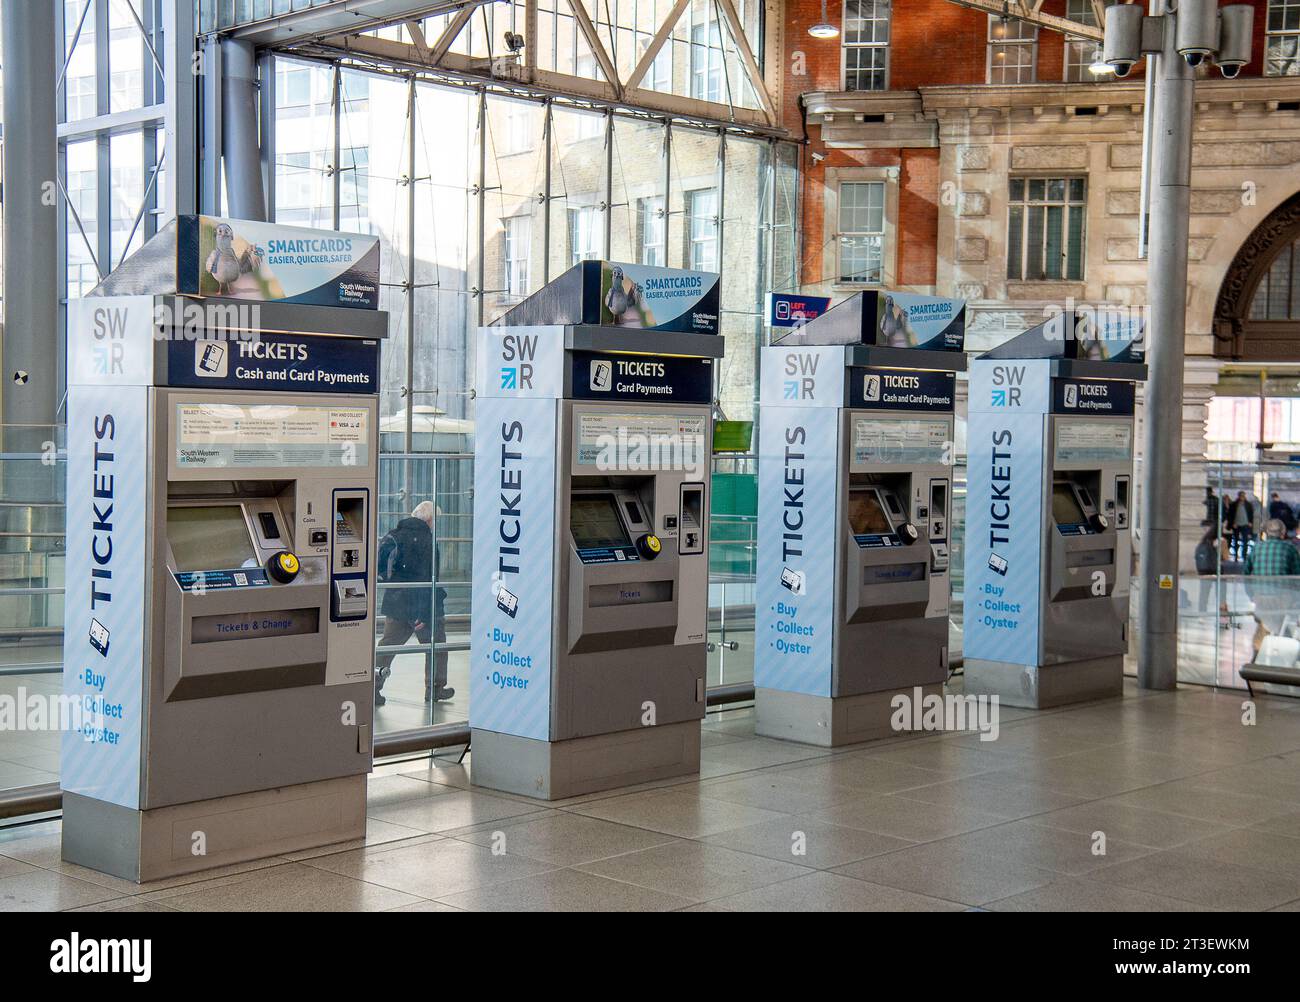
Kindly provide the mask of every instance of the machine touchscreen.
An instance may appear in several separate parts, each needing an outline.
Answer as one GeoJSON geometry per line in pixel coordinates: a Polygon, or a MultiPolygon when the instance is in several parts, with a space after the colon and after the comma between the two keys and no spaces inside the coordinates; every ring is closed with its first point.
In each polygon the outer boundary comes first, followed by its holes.
{"type": "Polygon", "coordinates": [[[1058,525],[1079,525],[1088,521],[1071,484],[1057,483],[1053,485],[1052,510],[1054,522],[1058,525]]]}
{"type": "Polygon", "coordinates": [[[850,490],[848,505],[848,517],[851,530],[855,535],[876,534],[887,534],[893,532],[893,527],[881,503],[879,493],[874,489],[850,490]]]}
{"type": "Polygon", "coordinates": [[[592,497],[575,497],[571,498],[570,517],[571,530],[575,546],[579,549],[611,548],[629,546],[630,542],[621,522],[612,497],[603,495],[592,497]]]}
{"type": "Polygon", "coordinates": [[[167,534],[178,571],[229,569],[258,566],[258,562],[240,505],[172,506],[168,511],[167,534]]]}

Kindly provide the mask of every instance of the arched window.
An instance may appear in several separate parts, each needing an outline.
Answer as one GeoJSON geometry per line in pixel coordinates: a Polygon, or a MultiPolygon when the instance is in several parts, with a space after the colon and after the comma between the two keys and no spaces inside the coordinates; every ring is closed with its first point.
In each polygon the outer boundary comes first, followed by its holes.
{"type": "Polygon", "coordinates": [[[1255,361],[1300,361],[1300,192],[1272,212],[1250,235],[1238,251],[1224,278],[1216,304],[1214,331],[1216,357],[1255,361]]]}
{"type": "Polygon", "coordinates": [[[1282,246],[1263,274],[1252,297],[1248,317],[1252,320],[1300,320],[1300,238],[1290,244],[1282,246]]]}

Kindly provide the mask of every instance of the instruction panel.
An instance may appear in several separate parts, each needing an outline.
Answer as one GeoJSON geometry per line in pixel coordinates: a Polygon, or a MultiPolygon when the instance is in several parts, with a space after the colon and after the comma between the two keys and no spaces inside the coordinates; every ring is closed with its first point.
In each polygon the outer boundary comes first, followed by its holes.
{"type": "Polygon", "coordinates": [[[217,403],[177,403],[176,408],[175,435],[176,462],[179,468],[356,466],[367,465],[368,411],[364,408],[285,405],[244,405],[217,403]]]}
{"type": "Polygon", "coordinates": [[[576,416],[575,460],[580,465],[616,470],[639,471],[697,469],[708,460],[705,450],[706,416],[674,413],[608,414],[583,413],[576,416]]]}
{"type": "Polygon", "coordinates": [[[896,464],[907,463],[930,464],[942,463],[951,458],[950,422],[946,419],[894,419],[870,417],[856,417],[853,421],[853,463],[896,464]]]}

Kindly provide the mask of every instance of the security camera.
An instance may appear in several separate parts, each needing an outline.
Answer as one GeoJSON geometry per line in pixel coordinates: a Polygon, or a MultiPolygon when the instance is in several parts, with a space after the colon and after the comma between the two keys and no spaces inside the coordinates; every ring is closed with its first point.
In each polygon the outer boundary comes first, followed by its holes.
{"type": "Polygon", "coordinates": [[[1140,4],[1117,4],[1106,8],[1103,44],[1103,61],[1113,69],[1118,77],[1126,76],[1141,57],[1141,33],[1143,10],[1140,4]]]}
{"type": "Polygon", "coordinates": [[[1189,66],[1194,68],[1199,66],[1216,51],[1219,31],[1217,0],[1180,0],[1176,14],[1176,26],[1175,43],[1177,50],[1189,66]]]}
{"type": "Polygon", "coordinates": [[[1216,61],[1224,77],[1230,79],[1238,77],[1241,68],[1250,61],[1254,11],[1252,6],[1245,4],[1231,4],[1220,9],[1219,14],[1217,54],[1216,61]]]}
{"type": "Polygon", "coordinates": [[[510,31],[506,31],[504,37],[505,44],[509,52],[513,53],[517,53],[525,47],[525,39],[523,35],[510,31]]]}

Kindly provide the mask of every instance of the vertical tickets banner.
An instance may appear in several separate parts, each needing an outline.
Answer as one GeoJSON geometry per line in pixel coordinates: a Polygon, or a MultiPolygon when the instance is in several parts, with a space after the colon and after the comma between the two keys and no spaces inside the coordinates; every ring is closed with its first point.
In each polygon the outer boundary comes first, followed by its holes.
{"type": "Polygon", "coordinates": [[[551,639],[554,595],[554,567],[557,530],[553,520],[556,473],[555,438],[562,381],[563,343],[555,328],[484,328],[479,331],[476,431],[471,668],[471,727],[538,740],[550,740],[551,639]]]}
{"type": "Polygon", "coordinates": [[[144,618],[146,582],[144,578],[148,472],[148,388],[139,386],[80,386],[69,396],[67,434],[67,556],[63,691],[73,704],[74,727],[63,730],[60,777],[63,790],[134,809],[140,808],[142,696],[146,657],[144,618]]]}
{"type": "Polygon", "coordinates": [[[1041,558],[1045,417],[1050,404],[1050,362],[1046,360],[976,360],[970,371],[964,601],[964,653],[966,658],[1025,665],[1038,665],[1041,558]]]}

